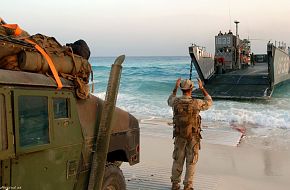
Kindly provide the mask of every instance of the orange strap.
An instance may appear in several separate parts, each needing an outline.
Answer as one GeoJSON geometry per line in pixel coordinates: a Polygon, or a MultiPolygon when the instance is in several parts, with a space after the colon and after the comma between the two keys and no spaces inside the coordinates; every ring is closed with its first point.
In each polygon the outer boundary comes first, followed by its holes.
{"type": "Polygon", "coordinates": [[[56,81],[58,87],[56,88],[58,89],[62,89],[63,86],[58,74],[58,73],[53,63],[53,62],[47,53],[38,45],[34,42],[28,39],[23,39],[26,41],[34,45],[37,50],[43,55],[47,62],[49,66],[56,81]]]}
{"type": "Polygon", "coordinates": [[[22,29],[16,24],[4,24],[1,26],[14,30],[14,34],[15,36],[19,36],[22,32],[22,29]]]}

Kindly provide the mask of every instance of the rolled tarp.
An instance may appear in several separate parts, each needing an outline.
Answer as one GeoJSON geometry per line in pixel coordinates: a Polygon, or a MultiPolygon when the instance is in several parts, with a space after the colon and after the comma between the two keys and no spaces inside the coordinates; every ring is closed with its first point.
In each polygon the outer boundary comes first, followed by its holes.
{"type": "MultiPolygon", "coordinates": [[[[49,55],[53,62],[57,71],[60,73],[70,74],[71,75],[75,75],[80,72],[82,68],[87,68],[89,64],[89,62],[85,59],[80,56],[76,55],[64,55],[60,56],[55,54],[51,54],[49,55]]],[[[41,73],[45,73],[49,72],[50,69],[48,64],[46,60],[40,53],[36,52],[25,51],[21,51],[18,55],[18,61],[20,69],[24,71],[41,73]]]]}

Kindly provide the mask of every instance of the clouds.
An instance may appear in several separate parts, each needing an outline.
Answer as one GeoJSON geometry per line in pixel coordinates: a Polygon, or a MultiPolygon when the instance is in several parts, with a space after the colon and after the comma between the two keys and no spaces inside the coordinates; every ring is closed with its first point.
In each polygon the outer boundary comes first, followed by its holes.
{"type": "Polygon", "coordinates": [[[225,32],[234,27],[233,20],[237,18],[240,22],[240,31],[241,37],[246,38],[265,39],[258,41],[253,41],[253,49],[262,53],[265,49],[265,43],[270,39],[284,40],[286,42],[290,42],[289,35],[290,29],[287,25],[290,20],[290,3],[286,0],[276,0],[275,2],[268,0],[261,1],[257,0],[232,1],[228,0],[151,0],[90,0],[76,1],[61,0],[39,1],[35,0],[21,1],[11,0],[1,3],[1,16],[9,22],[17,23],[32,34],[35,33],[41,33],[56,37],[61,43],[70,42],[81,38],[86,40],[91,48],[93,56],[97,56],[116,55],[122,53],[129,55],[188,55],[187,46],[192,42],[205,46],[211,51],[213,51],[214,45],[214,35],[221,30],[225,32]]]}

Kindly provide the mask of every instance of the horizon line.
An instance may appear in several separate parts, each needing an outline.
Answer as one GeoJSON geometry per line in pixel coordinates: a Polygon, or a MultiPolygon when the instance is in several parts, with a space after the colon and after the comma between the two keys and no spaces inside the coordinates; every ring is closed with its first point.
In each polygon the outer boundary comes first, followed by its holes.
{"type": "Polygon", "coordinates": [[[98,55],[90,56],[90,58],[97,57],[116,57],[120,55],[125,55],[127,57],[190,57],[190,55],[129,55],[123,54],[119,54],[117,55],[98,55]]]}

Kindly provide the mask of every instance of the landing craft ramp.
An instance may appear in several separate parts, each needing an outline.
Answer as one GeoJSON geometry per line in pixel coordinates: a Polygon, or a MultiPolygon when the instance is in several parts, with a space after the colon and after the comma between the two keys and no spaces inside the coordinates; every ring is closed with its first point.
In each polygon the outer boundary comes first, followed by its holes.
{"type": "MultiPolygon", "coordinates": [[[[250,99],[266,99],[271,97],[272,91],[270,88],[270,84],[268,74],[268,63],[257,63],[254,67],[250,67],[245,69],[239,70],[234,71],[227,74],[216,74],[212,76],[210,80],[208,80],[206,84],[206,88],[213,98],[250,99]]],[[[193,93],[193,97],[203,97],[203,95],[199,89],[195,89],[193,93]]]]}

